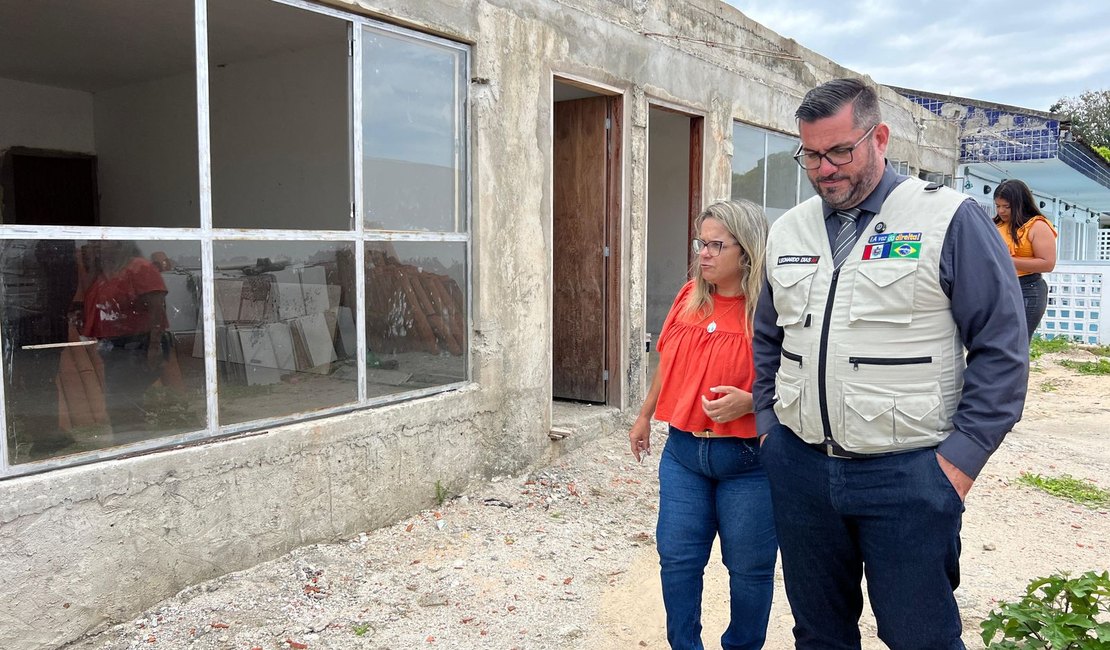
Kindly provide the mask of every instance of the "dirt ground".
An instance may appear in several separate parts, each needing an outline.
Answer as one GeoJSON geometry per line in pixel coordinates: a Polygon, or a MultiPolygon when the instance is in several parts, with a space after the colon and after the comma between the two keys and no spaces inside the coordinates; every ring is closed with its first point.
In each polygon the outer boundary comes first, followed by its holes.
{"type": "MultiPolygon", "coordinates": [[[[640,465],[631,460],[622,431],[568,453],[554,465],[514,477],[505,477],[385,528],[366,532],[342,543],[310,546],[259,566],[188,588],[135,618],[103,629],[66,647],[74,650],[151,648],[226,649],[391,649],[412,648],[595,649],[666,648],[654,537],[657,502],[656,454],[640,465]]],[[[1000,599],[1018,599],[1029,579],[1063,570],[1075,573],[1110,567],[1110,513],[1065,502],[1016,482],[1023,471],[1052,477],[1067,474],[1110,488],[1110,376],[1083,376],[1059,365],[1060,354],[1036,361],[1024,418],[989,463],[969,495],[963,533],[962,584],[958,591],[968,648],[982,648],[978,624],[1000,599]]],[[[716,559],[707,567],[704,603],[705,648],[717,650],[727,615],[727,573],[716,559]]],[[[779,573],[766,648],[792,648],[791,619],[779,573]]],[[[861,623],[865,649],[883,648],[868,612],[861,623]]],[[[1073,352],[1072,358],[1091,358],[1087,352],[1073,352]]],[[[652,444],[660,450],[664,441],[658,434],[652,444]]]]}
{"type": "MultiPolygon", "coordinates": [[[[1058,364],[1061,359],[1092,360],[1092,354],[1078,352],[1043,356],[1033,364],[1024,416],[986,467],[969,494],[963,523],[961,564],[962,584],[957,592],[964,623],[964,640],[968,648],[983,648],[979,624],[1000,600],[1018,600],[1030,579],[1059,571],[1110,570],[1110,513],[1072,504],[1016,483],[1022,472],[1051,476],[1067,475],[1092,481],[1101,488],[1110,490],[1110,376],[1084,376],[1058,364]]],[[[665,635],[660,628],[664,619],[656,557],[641,553],[633,562],[626,578],[602,600],[597,648],[631,648],[642,639],[651,647],[666,647],[665,635]],[[636,612],[637,624],[628,624],[629,612],[636,612]]],[[[719,635],[728,624],[727,575],[716,553],[706,576],[703,621],[706,650],[720,650],[719,635]]],[[[776,580],[776,591],[766,648],[792,648],[791,619],[779,570],[776,580]]],[[[861,623],[864,650],[886,648],[877,638],[873,619],[868,607],[861,623]]]]}

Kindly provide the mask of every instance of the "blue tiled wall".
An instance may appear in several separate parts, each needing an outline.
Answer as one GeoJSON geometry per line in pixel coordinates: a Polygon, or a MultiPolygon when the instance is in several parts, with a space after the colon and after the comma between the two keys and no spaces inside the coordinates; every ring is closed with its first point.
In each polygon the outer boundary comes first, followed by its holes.
{"type": "Polygon", "coordinates": [[[938,116],[959,121],[962,135],[961,140],[960,162],[1007,161],[1036,160],[1057,158],[1059,153],[1059,121],[1015,112],[967,105],[954,101],[908,95],[904,95],[938,116]]]}

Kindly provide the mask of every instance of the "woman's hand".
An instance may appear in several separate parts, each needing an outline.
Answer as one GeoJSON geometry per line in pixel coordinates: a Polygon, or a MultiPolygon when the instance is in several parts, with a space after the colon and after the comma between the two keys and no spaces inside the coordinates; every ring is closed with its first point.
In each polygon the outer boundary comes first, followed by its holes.
{"type": "Polygon", "coordinates": [[[751,393],[732,386],[711,387],[708,391],[720,395],[715,399],[711,400],[702,395],[703,412],[713,421],[718,423],[731,421],[753,412],[753,398],[751,393]]]}
{"type": "Polygon", "coordinates": [[[632,426],[629,432],[630,447],[633,456],[638,462],[642,462],[642,458],[641,454],[646,455],[650,454],[650,420],[639,416],[632,426]]]}

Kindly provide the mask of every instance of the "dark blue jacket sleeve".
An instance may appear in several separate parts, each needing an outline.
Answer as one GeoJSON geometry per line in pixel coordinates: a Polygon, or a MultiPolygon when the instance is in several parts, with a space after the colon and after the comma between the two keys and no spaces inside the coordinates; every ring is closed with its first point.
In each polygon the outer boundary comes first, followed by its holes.
{"type": "Polygon", "coordinates": [[[952,314],[966,350],[967,365],[961,398],[953,418],[954,432],[936,449],[942,456],[974,479],[1021,415],[1026,394],[1029,360],[1028,345],[1022,296],[1010,255],[990,218],[974,200],[968,198],[955,213],[943,244],[940,265],[940,283],[950,300],[952,314]]]}
{"type": "Polygon", "coordinates": [[[781,362],[781,346],[783,339],[783,329],[776,325],[777,315],[773,302],[770,284],[765,276],[755,316],[753,344],[753,357],[756,377],[753,386],[753,406],[756,418],[757,432],[760,436],[769,433],[774,426],[779,423],[773,408],[775,391],[775,380],[777,371],[781,362]]]}

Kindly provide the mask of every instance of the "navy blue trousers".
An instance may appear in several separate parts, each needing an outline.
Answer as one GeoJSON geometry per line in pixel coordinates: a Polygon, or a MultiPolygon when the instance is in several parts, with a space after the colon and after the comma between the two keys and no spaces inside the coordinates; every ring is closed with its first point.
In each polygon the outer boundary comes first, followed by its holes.
{"type": "Polygon", "coordinates": [[[861,646],[858,624],[863,604],[861,581],[866,577],[871,606],[877,621],[879,638],[893,650],[962,650],[960,614],[953,593],[959,582],[960,527],[964,505],[937,462],[935,450],[925,449],[867,459],[841,459],[829,457],[804,442],[781,424],[765,439],[760,457],[769,479],[787,594],[795,621],[796,649],[858,650],[861,646]]]}

